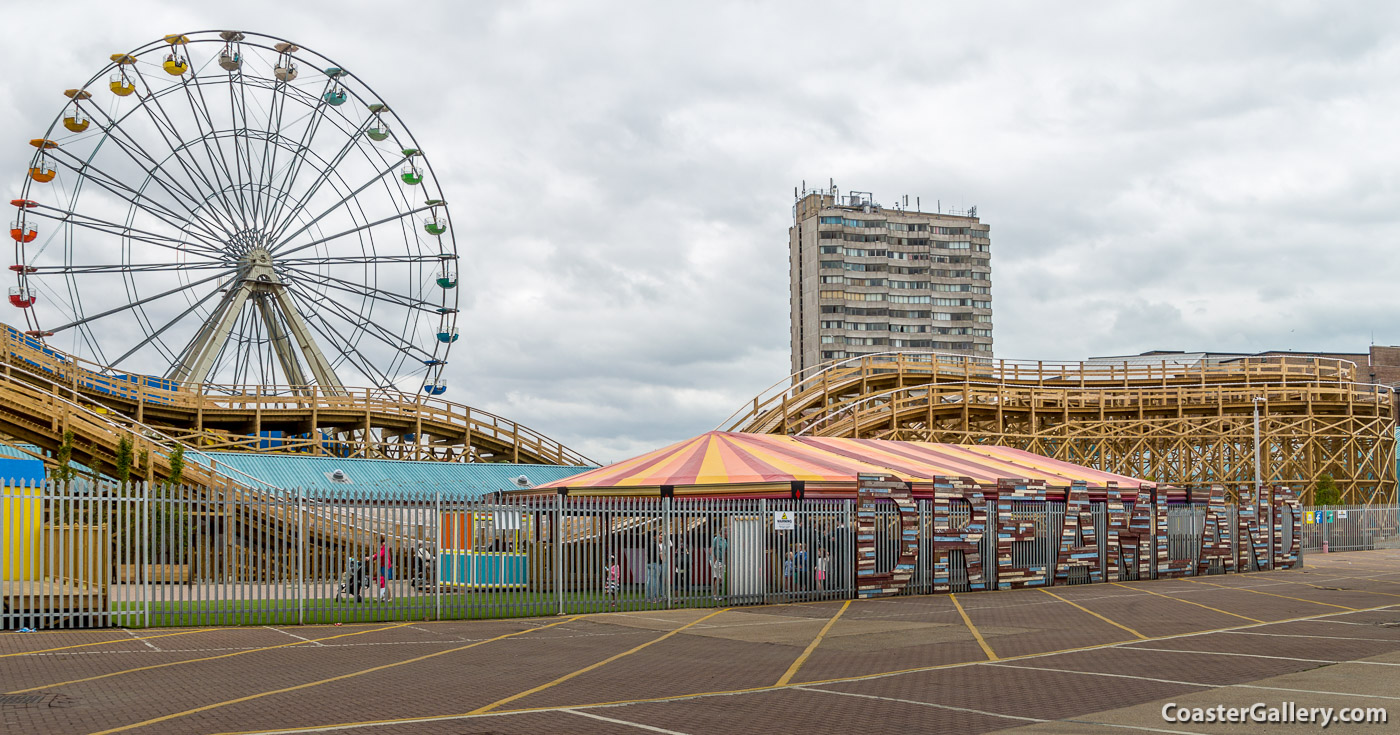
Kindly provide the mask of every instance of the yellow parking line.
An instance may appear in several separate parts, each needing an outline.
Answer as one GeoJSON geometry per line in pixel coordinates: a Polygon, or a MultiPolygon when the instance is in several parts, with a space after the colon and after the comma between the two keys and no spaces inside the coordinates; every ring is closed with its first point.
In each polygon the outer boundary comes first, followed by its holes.
{"type": "Polygon", "coordinates": [[[504,639],[573,622],[578,618],[571,618],[535,628],[530,628],[462,646],[416,657],[402,661],[381,665],[337,676],[297,685],[258,693],[190,709],[175,713],[93,733],[92,735],[108,735],[175,719],[197,713],[277,694],[300,690],[404,665],[471,648],[504,639]]]}
{"type": "Polygon", "coordinates": [[[321,638],[300,640],[282,644],[250,649],[208,657],[170,662],[145,666],[72,680],[48,684],[25,689],[10,691],[5,694],[20,694],[33,691],[91,681],[137,672],[238,656],[253,653],[336,639],[404,627],[413,624],[413,621],[377,629],[368,629],[321,638]]]}
{"type": "Polygon", "coordinates": [[[0,658],[29,655],[64,650],[122,642],[139,641],[213,631],[219,628],[208,628],[204,629],[192,630],[150,636],[138,637],[120,638],[104,641],[28,651],[4,654],[0,654],[0,658]]]}
{"type": "Polygon", "coordinates": [[[1242,615],[1219,609],[1196,602],[1154,592],[1141,587],[1133,587],[1117,582],[1109,583],[1127,589],[1152,595],[1199,607],[1219,613],[1235,617],[1257,623],[1265,623],[1265,621],[1242,615]]]}
{"type": "Polygon", "coordinates": [[[848,599],[835,614],[827,622],[808,646],[790,666],[776,684],[777,687],[786,685],[814,651],[835,623],[844,613],[853,601],[848,599]]]}
{"type": "MultiPolygon", "coordinates": [[[[659,697],[618,700],[571,705],[535,707],[496,711],[491,715],[501,715],[556,711],[564,709],[584,709],[644,703],[673,701],[781,690],[790,688],[871,680],[881,678],[980,665],[985,662],[978,660],[925,666],[791,684],[784,687],[766,686],[700,692],[659,697]]],[[[286,728],[224,732],[216,735],[267,735],[273,733],[303,733],[322,732],[388,724],[407,724],[472,718],[475,713],[452,714],[359,721],[286,728]]],[[[1152,637],[1149,641],[1169,640],[1285,623],[1329,618],[1344,613],[1326,613],[1278,620],[1265,623],[1209,629],[1152,637]]],[[[1120,647],[1137,641],[1118,641],[1043,652],[1018,655],[1000,659],[1000,661],[1018,661],[1093,650],[1120,647]]],[[[1391,609],[1394,604],[1356,610],[1362,612],[1391,609]]]]}
{"type": "Polygon", "coordinates": [[[998,656],[995,654],[978,629],[972,622],[962,606],[958,601],[955,593],[950,593],[949,596],[962,619],[973,636],[986,655],[989,660],[998,660],[998,656]]]}
{"type": "Polygon", "coordinates": [[[1297,601],[1332,607],[1350,611],[1357,611],[1357,608],[1294,597],[1272,593],[1241,587],[1221,585],[1183,577],[1184,581],[1204,584],[1222,589],[1243,591],[1297,601]]]}
{"type": "Polygon", "coordinates": [[[1116,622],[1100,614],[1088,609],[1054,593],[1044,588],[1037,588],[1041,591],[1053,597],[1093,616],[1125,631],[1140,639],[1146,640],[1147,636],[1129,627],[1116,622]]]}
{"type": "Polygon", "coordinates": [[[673,630],[657,638],[593,664],[555,679],[547,683],[502,699],[472,711],[468,714],[481,714],[489,711],[499,706],[547,689],[650,646],[673,636],[703,621],[728,611],[733,608],[723,608],[673,630]]]}

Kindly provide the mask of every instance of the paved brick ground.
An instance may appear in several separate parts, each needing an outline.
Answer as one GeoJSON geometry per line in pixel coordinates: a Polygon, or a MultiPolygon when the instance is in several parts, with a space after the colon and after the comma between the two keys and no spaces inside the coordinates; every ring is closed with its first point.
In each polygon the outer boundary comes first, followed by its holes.
{"type": "MultiPolygon", "coordinates": [[[[672,610],[541,619],[251,628],[66,631],[0,635],[0,691],[22,699],[0,704],[0,729],[5,733],[223,733],[312,729],[318,732],[413,733],[801,733],[884,731],[923,733],[1044,732],[1266,732],[1265,726],[1225,728],[1162,721],[1160,705],[1171,700],[1196,706],[1265,700],[1393,708],[1400,718],[1400,550],[1309,556],[1306,570],[1102,585],[957,595],[972,628],[946,595],[862,601],[827,601],[726,610],[672,610]]],[[[1385,732],[1391,726],[1356,726],[1357,732],[1385,732]]]]}

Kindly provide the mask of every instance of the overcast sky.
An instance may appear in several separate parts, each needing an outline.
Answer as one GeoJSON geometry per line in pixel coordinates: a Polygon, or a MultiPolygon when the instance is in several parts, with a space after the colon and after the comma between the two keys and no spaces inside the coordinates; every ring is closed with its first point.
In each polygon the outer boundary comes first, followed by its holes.
{"type": "Polygon", "coordinates": [[[5,3],[6,43],[0,46],[0,157],[17,192],[31,147],[63,102],[60,92],[87,79],[117,53],[173,32],[231,28],[291,38],[335,60],[372,85],[409,125],[442,181],[463,259],[463,338],[453,350],[448,397],[523,422],[601,461],[618,460],[706,430],[788,372],[787,236],[794,185],[835,183],[892,204],[902,194],[960,209],[974,204],[991,228],[996,357],[1050,360],[1161,349],[1364,351],[1369,343],[1399,344],[1394,259],[1400,98],[1400,7],[1390,3],[980,3],[332,2],[129,2],[5,3]]]}

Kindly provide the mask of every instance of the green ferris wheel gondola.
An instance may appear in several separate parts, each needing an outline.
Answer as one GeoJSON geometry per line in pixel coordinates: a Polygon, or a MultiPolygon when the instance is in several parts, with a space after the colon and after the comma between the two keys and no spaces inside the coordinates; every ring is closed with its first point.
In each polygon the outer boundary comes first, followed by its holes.
{"type": "Polygon", "coordinates": [[[382,119],[382,113],[389,112],[389,107],[385,104],[381,102],[367,104],[367,109],[374,115],[373,124],[366,131],[366,135],[372,140],[376,142],[386,140],[389,136],[389,129],[382,119]]]}
{"type": "Polygon", "coordinates": [[[447,229],[446,225],[435,221],[424,223],[424,230],[432,235],[436,236],[444,234],[447,229]]]}
{"type": "Polygon", "coordinates": [[[451,289],[456,287],[457,283],[457,279],[449,274],[443,273],[436,278],[436,282],[438,286],[444,289],[451,289]]]}
{"type": "Polygon", "coordinates": [[[411,162],[413,157],[421,155],[421,151],[414,148],[407,148],[402,150],[402,153],[407,160],[401,171],[400,177],[403,182],[409,185],[417,185],[421,183],[423,179],[422,172],[411,162]]]}

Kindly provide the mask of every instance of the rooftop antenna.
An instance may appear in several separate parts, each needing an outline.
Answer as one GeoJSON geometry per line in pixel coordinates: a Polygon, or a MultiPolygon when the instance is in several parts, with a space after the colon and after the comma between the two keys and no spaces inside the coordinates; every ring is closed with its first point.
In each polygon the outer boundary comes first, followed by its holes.
{"type": "Polygon", "coordinates": [[[917,195],[916,198],[916,211],[920,211],[921,213],[921,208],[920,199],[917,195]]]}

